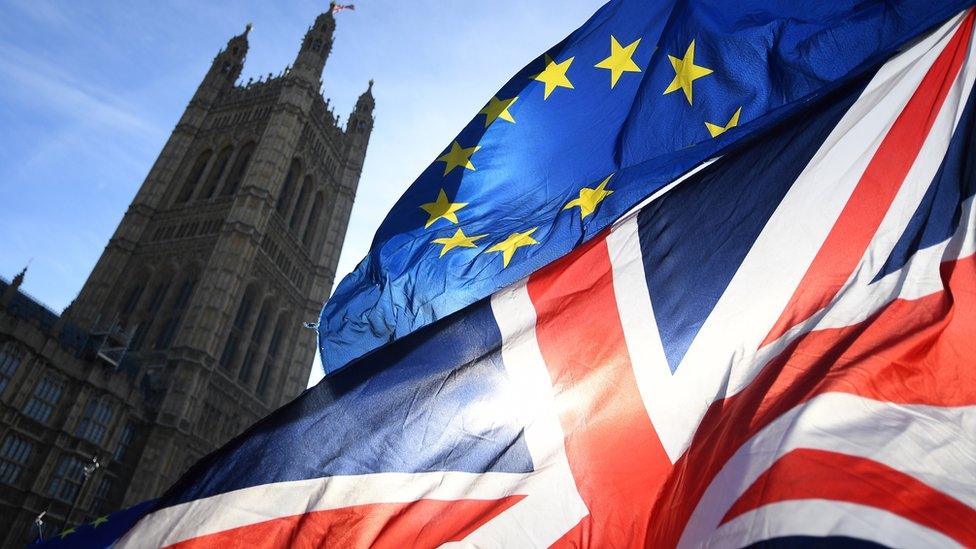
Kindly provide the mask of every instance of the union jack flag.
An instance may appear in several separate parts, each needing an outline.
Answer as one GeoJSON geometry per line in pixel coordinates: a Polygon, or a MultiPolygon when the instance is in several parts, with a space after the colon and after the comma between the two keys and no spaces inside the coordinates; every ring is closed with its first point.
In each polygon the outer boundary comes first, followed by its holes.
{"type": "Polygon", "coordinates": [[[956,16],[860,80],[854,80],[753,140],[680,178],[576,251],[502,291],[341,369],[192,468],[118,543],[119,547],[303,546],[745,546],[761,542],[799,546],[829,539],[902,546],[976,546],[976,381],[971,370],[976,352],[976,179],[973,16],[956,16]]]}

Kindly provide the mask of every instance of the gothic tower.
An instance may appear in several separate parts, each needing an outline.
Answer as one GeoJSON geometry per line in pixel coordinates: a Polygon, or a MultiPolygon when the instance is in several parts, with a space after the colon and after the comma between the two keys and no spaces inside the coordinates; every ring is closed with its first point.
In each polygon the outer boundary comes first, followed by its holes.
{"type": "Polygon", "coordinates": [[[308,29],[293,65],[277,75],[237,84],[248,49],[249,26],[218,53],[67,316],[74,323],[98,333],[122,332],[126,345],[124,362],[139,365],[142,385],[148,389],[145,445],[124,498],[128,504],[160,494],[188,465],[304,389],[315,350],[315,332],[302,328],[302,321],[316,319],[321,303],[330,291],[372,127],[374,102],[370,84],[343,127],[319,92],[323,69],[332,47],[335,22],[331,12],[325,12],[308,29]]]}

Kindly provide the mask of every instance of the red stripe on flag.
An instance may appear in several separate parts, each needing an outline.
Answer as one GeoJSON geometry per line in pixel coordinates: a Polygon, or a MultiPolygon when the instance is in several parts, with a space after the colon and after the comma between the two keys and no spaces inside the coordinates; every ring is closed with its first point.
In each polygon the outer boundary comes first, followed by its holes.
{"type": "Polygon", "coordinates": [[[611,264],[605,238],[598,238],[572,254],[531,277],[528,284],[528,292],[537,312],[536,336],[553,384],[556,404],[565,435],[567,456],[580,494],[591,514],[562,539],[563,543],[579,545],[594,542],[607,547],[639,546],[643,544],[650,508],[671,465],[650,422],[639,393],[627,349],[614,295],[611,264]]]}
{"type": "Polygon", "coordinates": [[[420,500],[415,502],[360,505],[330,510],[316,511],[275,519],[198,537],[169,546],[174,549],[189,549],[247,547],[280,548],[308,547],[381,548],[398,549],[402,547],[435,547],[445,543],[462,540],[469,534],[525,497],[518,495],[495,500],[420,500]]]}
{"type": "Polygon", "coordinates": [[[741,393],[711,404],[687,452],[676,462],[651,515],[669,519],[657,522],[649,540],[651,546],[674,546],[695,507],[714,477],[742,444],[784,413],[818,395],[830,392],[841,392],[892,403],[943,406],[976,405],[976,382],[972,374],[972,357],[976,355],[976,339],[972,335],[976,326],[976,256],[942,264],[942,274],[945,290],[912,301],[896,300],[864,322],[843,328],[816,331],[799,338],[774,360],[741,393]]]}
{"type": "Polygon", "coordinates": [[[967,53],[974,16],[971,11],[929,70],[885,137],[871,160],[840,215],[783,312],[760,347],[764,346],[782,336],[788,329],[811,316],[829,303],[848,279],[866,250],[915,160],[957,76],[967,53]]]}
{"type": "Polygon", "coordinates": [[[724,524],[743,514],[768,504],[790,500],[813,499],[844,501],[886,510],[929,528],[945,534],[967,547],[976,547],[976,510],[912,477],[878,462],[858,457],[820,450],[800,449],[786,454],[756,480],[742,495],[721,521],[724,524]]]}

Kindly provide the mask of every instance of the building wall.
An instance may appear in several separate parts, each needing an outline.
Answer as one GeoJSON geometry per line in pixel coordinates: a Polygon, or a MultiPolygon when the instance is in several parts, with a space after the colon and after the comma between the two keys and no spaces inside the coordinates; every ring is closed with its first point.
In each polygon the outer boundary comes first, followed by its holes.
{"type": "Polygon", "coordinates": [[[373,123],[372,82],[343,127],[319,92],[323,67],[331,49],[334,24],[331,13],[323,13],[307,31],[294,64],[277,75],[237,84],[247,51],[247,29],[219,52],[74,303],[59,316],[19,290],[24,273],[0,288],[0,368],[6,362],[9,375],[0,371],[0,524],[8,547],[20,546],[37,533],[32,520],[43,511],[46,536],[121,507],[160,495],[193,463],[304,389],[315,350],[315,332],[303,328],[302,321],[314,319],[331,287],[373,123]],[[95,456],[101,465],[85,480],[81,467],[95,456]]]}

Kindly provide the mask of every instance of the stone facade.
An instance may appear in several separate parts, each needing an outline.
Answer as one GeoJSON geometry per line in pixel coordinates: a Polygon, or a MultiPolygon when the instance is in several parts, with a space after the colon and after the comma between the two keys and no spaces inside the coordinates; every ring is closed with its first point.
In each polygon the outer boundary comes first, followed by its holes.
{"type": "Polygon", "coordinates": [[[372,81],[343,127],[319,92],[323,68],[331,49],[335,24],[331,12],[321,14],[307,31],[294,64],[279,75],[237,85],[248,48],[248,28],[219,52],[75,301],[59,316],[19,290],[24,273],[0,285],[0,524],[8,547],[18,547],[36,535],[33,519],[43,511],[45,535],[160,494],[192,463],[305,389],[315,349],[315,331],[302,328],[302,322],[314,319],[331,288],[373,124],[372,81]],[[95,456],[100,466],[86,478],[84,468],[95,456]]]}

